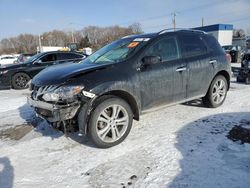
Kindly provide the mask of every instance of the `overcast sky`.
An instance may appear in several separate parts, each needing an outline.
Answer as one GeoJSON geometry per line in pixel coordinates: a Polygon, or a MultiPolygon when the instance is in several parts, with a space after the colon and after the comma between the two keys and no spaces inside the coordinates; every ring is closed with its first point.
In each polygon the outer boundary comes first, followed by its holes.
{"type": "Polygon", "coordinates": [[[200,26],[202,17],[204,17],[204,21],[205,25],[223,23],[233,24],[235,28],[241,28],[245,29],[250,28],[250,0],[175,0],[0,0],[0,39],[17,35],[23,33],[41,34],[41,33],[55,29],[68,30],[72,27],[76,30],[78,30],[85,26],[91,25],[102,26],[117,25],[126,26],[135,22],[141,23],[143,31],[147,32],[158,31],[164,28],[172,28],[172,17],[171,13],[176,12],[177,14],[176,19],[177,27],[182,28],[187,28],[200,26]]]}

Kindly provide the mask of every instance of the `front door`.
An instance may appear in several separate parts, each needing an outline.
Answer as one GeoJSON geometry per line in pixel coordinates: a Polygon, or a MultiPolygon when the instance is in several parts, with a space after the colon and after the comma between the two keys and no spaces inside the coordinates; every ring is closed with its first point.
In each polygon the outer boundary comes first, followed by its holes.
{"type": "Polygon", "coordinates": [[[186,80],[187,76],[186,65],[185,61],[182,60],[177,38],[173,36],[170,37],[165,37],[158,40],[151,44],[143,53],[142,57],[151,56],[158,56],[161,58],[161,62],[156,64],[150,65],[138,71],[140,79],[141,99],[142,111],[159,105],[172,103],[186,99],[186,80]]]}
{"type": "Polygon", "coordinates": [[[32,77],[39,73],[40,71],[49,66],[58,64],[57,57],[58,56],[54,53],[55,54],[49,54],[45,55],[35,61],[37,62],[33,64],[31,68],[30,73],[32,76],[32,77]]]}

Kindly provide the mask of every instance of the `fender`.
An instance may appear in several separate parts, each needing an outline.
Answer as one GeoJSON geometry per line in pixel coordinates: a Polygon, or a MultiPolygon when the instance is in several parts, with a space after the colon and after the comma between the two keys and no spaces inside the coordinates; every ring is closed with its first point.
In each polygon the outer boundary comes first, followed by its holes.
{"type": "Polygon", "coordinates": [[[82,106],[78,115],[78,117],[79,135],[86,135],[87,131],[87,124],[92,108],[93,110],[93,105],[98,98],[107,94],[111,94],[115,92],[124,92],[128,94],[133,97],[135,101],[139,111],[140,114],[141,112],[141,104],[139,99],[140,93],[140,89],[136,88],[134,84],[129,84],[132,83],[125,82],[119,81],[121,82],[114,81],[110,81],[112,82],[106,82],[90,90],[89,93],[92,93],[94,97],[92,98],[88,98],[88,102],[87,100],[82,106]]]}

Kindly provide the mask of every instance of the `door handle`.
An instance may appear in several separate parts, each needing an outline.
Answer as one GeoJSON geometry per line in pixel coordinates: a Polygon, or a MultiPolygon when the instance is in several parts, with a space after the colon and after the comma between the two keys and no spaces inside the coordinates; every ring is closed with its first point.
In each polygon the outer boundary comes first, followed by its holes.
{"type": "Polygon", "coordinates": [[[176,72],[182,72],[187,70],[187,68],[185,67],[180,67],[176,69],[176,72]]]}
{"type": "Polygon", "coordinates": [[[217,63],[217,60],[210,60],[209,62],[210,64],[214,64],[217,63]]]}

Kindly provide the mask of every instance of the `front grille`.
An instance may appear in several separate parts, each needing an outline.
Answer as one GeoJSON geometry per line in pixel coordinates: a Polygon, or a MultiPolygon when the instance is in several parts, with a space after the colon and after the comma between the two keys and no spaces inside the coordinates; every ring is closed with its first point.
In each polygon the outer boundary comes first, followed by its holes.
{"type": "Polygon", "coordinates": [[[35,86],[33,87],[32,98],[35,100],[42,100],[42,96],[47,93],[50,92],[51,92],[58,88],[60,86],[56,86],[50,85],[52,86],[43,86],[39,87],[35,86]]]}

